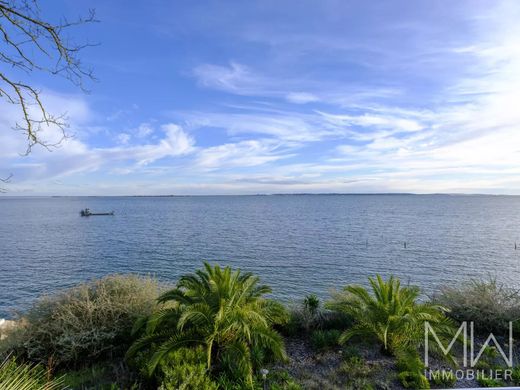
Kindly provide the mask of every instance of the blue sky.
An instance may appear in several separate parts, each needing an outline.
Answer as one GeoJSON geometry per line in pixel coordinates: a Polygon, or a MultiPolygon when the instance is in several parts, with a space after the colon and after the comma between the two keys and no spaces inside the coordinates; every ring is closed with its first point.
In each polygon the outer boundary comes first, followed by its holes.
{"type": "MultiPolygon", "coordinates": [[[[242,194],[312,192],[520,193],[520,3],[515,1],[275,1],[50,1],[41,3],[42,12],[53,20],[63,15],[73,18],[95,8],[100,23],[70,31],[76,42],[98,42],[100,46],[84,49],[82,61],[93,68],[98,81],[87,84],[91,92],[84,94],[66,81],[35,73],[29,79],[43,91],[43,99],[54,113],[67,112],[72,137],[50,152],[36,148],[27,158],[19,155],[25,151],[23,135],[10,129],[21,113],[0,101],[0,172],[13,174],[8,195],[242,194]]],[[[57,129],[48,128],[43,134],[49,142],[57,138],[57,129]]]]}

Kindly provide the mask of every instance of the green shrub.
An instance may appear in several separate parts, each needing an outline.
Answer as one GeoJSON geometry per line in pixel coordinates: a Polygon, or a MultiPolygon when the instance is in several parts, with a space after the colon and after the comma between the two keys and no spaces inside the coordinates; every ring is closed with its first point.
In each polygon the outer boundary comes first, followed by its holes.
{"type": "Polygon", "coordinates": [[[361,353],[359,349],[351,345],[345,345],[341,351],[343,359],[346,360],[347,360],[352,357],[357,357],[361,358],[361,353]]]}
{"type": "Polygon", "coordinates": [[[202,347],[190,349],[183,348],[170,353],[167,358],[160,363],[161,390],[175,390],[179,389],[192,390],[217,390],[217,384],[209,377],[206,362],[206,354],[202,347]]]}
{"type": "MultiPolygon", "coordinates": [[[[301,390],[302,388],[300,385],[295,382],[291,382],[285,384],[271,383],[269,388],[271,389],[269,390],[301,390]]],[[[258,388],[261,389],[261,387],[258,388]]]]}
{"type": "Polygon", "coordinates": [[[431,372],[430,380],[437,386],[445,388],[450,388],[454,386],[457,380],[455,375],[453,371],[447,370],[437,370],[431,372]]]}
{"type": "Polygon", "coordinates": [[[116,389],[127,389],[131,390],[140,388],[140,379],[137,373],[132,370],[122,362],[114,361],[106,361],[93,364],[93,365],[75,370],[66,369],[63,373],[63,381],[67,389],[88,390],[93,389],[100,390],[105,389],[109,390],[116,389]]]}
{"type": "Polygon", "coordinates": [[[520,366],[517,365],[512,369],[511,378],[514,384],[516,385],[520,385],[520,366]]]}
{"type": "Polygon", "coordinates": [[[99,365],[95,364],[95,365],[77,370],[72,371],[67,371],[64,375],[64,381],[65,385],[69,388],[78,389],[89,388],[102,385],[107,382],[108,368],[104,365],[99,365]]]}
{"type": "Polygon", "coordinates": [[[242,379],[233,378],[229,377],[226,373],[223,373],[217,377],[215,381],[219,390],[258,390],[262,389],[261,382],[258,382],[255,377],[251,383],[247,381],[242,379]]]}
{"type": "Polygon", "coordinates": [[[390,377],[386,377],[388,378],[375,380],[374,386],[376,390],[391,390],[394,388],[394,384],[392,379],[390,377]]]}
{"type": "Polygon", "coordinates": [[[279,329],[284,335],[291,336],[297,336],[304,332],[308,333],[316,329],[321,329],[322,322],[324,318],[324,314],[321,308],[321,303],[318,297],[313,294],[308,294],[303,300],[300,305],[297,305],[290,308],[288,321],[279,329]]]}
{"type": "Polygon", "coordinates": [[[333,329],[342,330],[352,327],[354,325],[354,321],[352,317],[348,314],[336,311],[324,310],[322,314],[321,329],[325,330],[329,330],[333,329]]]}
{"type": "Polygon", "coordinates": [[[349,382],[349,387],[347,388],[354,390],[375,390],[375,386],[373,382],[370,380],[366,378],[356,378],[349,382]]]}
{"type": "Polygon", "coordinates": [[[338,345],[338,341],[341,334],[340,330],[316,330],[311,334],[310,338],[310,342],[313,349],[321,351],[339,346],[338,345]]]}
{"type": "Polygon", "coordinates": [[[397,363],[396,365],[399,372],[398,377],[402,384],[405,388],[420,389],[429,389],[430,385],[428,379],[423,375],[425,367],[423,362],[420,358],[416,350],[408,350],[406,351],[400,351],[397,356],[397,363]]]}
{"type": "Polygon", "coordinates": [[[364,359],[360,357],[353,356],[342,363],[339,370],[341,374],[345,374],[348,378],[350,382],[360,378],[364,378],[368,377],[372,370],[370,366],[366,363],[364,359]]]}
{"type": "Polygon", "coordinates": [[[488,358],[486,359],[494,360],[499,357],[499,353],[496,347],[487,345],[484,349],[482,353],[482,356],[488,358]]]}
{"type": "MultiPolygon", "coordinates": [[[[501,334],[507,334],[509,327],[509,321],[514,321],[520,317],[520,294],[518,290],[505,287],[494,279],[487,280],[472,280],[463,284],[458,287],[448,286],[441,289],[440,293],[434,296],[433,300],[437,303],[450,309],[448,315],[459,322],[466,321],[473,321],[475,325],[475,332],[486,334],[490,332],[501,334]]],[[[518,328],[519,323],[514,323],[514,326],[518,328]]]]}
{"type": "MultiPolygon", "coordinates": [[[[301,390],[301,386],[295,381],[287,371],[283,370],[276,370],[269,374],[268,383],[269,381],[269,388],[272,390],[301,390]]],[[[262,378],[258,378],[257,383],[263,384],[262,378]]]]}
{"type": "Polygon", "coordinates": [[[318,297],[314,294],[309,294],[304,298],[301,312],[302,324],[304,329],[307,333],[314,329],[320,329],[322,322],[323,315],[322,317],[321,303],[318,297]]]}
{"type": "Polygon", "coordinates": [[[303,321],[301,317],[301,312],[299,309],[291,308],[288,311],[288,318],[287,322],[276,327],[279,329],[280,333],[288,337],[292,337],[299,336],[303,331],[303,321]]]}
{"type": "Polygon", "coordinates": [[[401,351],[397,356],[397,363],[396,365],[399,372],[407,371],[414,372],[423,372],[425,368],[424,363],[417,352],[413,350],[407,351],[401,351]]]}
{"type": "Polygon", "coordinates": [[[341,312],[326,310],[319,308],[317,313],[311,315],[309,310],[305,308],[305,302],[302,306],[290,307],[288,321],[279,328],[281,333],[289,337],[300,336],[304,333],[314,330],[343,330],[352,326],[353,322],[352,318],[348,315],[341,312]]]}
{"type": "Polygon", "coordinates": [[[422,373],[413,371],[414,372],[406,371],[398,373],[398,377],[401,383],[405,388],[418,389],[430,389],[430,384],[428,380],[422,373]]]}
{"type": "Polygon", "coordinates": [[[483,387],[501,387],[505,385],[505,383],[501,380],[487,377],[483,376],[478,376],[477,378],[477,382],[483,387]]]}
{"type": "Polygon", "coordinates": [[[137,319],[152,312],[161,287],[154,278],[146,277],[115,275],[80,285],[54,295],[40,298],[19,321],[21,325],[9,339],[16,354],[37,362],[59,366],[75,366],[95,361],[105,357],[109,358],[123,355],[132,341],[131,330],[134,323],[137,319]]]}
{"type": "Polygon", "coordinates": [[[496,348],[487,345],[484,349],[480,358],[475,366],[475,368],[479,370],[483,370],[500,369],[501,367],[500,363],[502,358],[499,359],[499,354],[496,348]]]}
{"type": "Polygon", "coordinates": [[[16,363],[14,359],[6,359],[0,365],[0,389],[5,390],[50,390],[65,389],[62,379],[50,380],[48,378],[48,373],[40,366],[21,365],[16,363]]]}

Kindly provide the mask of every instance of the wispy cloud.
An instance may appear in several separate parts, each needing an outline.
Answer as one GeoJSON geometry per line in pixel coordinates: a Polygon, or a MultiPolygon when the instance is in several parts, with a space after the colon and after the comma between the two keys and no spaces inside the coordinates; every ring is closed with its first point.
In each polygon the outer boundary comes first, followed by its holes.
{"type": "MultiPolygon", "coordinates": [[[[184,78],[174,79],[178,94],[154,96],[161,86],[147,83],[139,107],[152,106],[145,116],[131,106],[105,109],[87,98],[50,93],[52,107],[68,111],[75,138],[68,140],[53,154],[38,150],[24,160],[17,154],[24,151],[23,142],[14,131],[0,131],[0,163],[15,174],[14,189],[48,188],[59,185],[48,180],[60,179],[59,189],[80,180],[82,175],[98,175],[100,192],[144,192],[215,193],[383,191],[520,193],[520,112],[516,107],[520,97],[520,7],[516,1],[480,2],[458,2],[449,8],[431,3],[381,3],[324,1],[287,12],[284,4],[239,4],[231,14],[219,12],[221,5],[186,9],[173,33],[160,36],[178,39],[187,33],[194,54],[177,70],[184,78]],[[193,21],[212,14],[205,25],[193,21]],[[117,186],[109,178],[118,177],[117,186]]],[[[1,128],[7,129],[15,115],[12,107],[2,106],[1,128]]],[[[49,128],[44,135],[52,140],[58,135],[49,128]]]]}
{"type": "Polygon", "coordinates": [[[246,113],[234,112],[199,112],[185,113],[184,116],[193,128],[212,127],[224,129],[231,136],[240,136],[245,137],[264,136],[268,135],[275,139],[289,143],[318,141],[329,136],[335,135],[338,131],[338,127],[327,123],[320,118],[320,116],[312,113],[304,114],[288,111],[278,111],[256,112],[255,111],[246,113]]]}
{"type": "Polygon", "coordinates": [[[320,101],[319,97],[311,93],[305,92],[289,92],[286,96],[286,98],[289,102],[299,104],[303,104],[320,101]]]}
{"type": "Polygon", "coordinates": [[[282,76],[266,75],[253,68],[237,62],[231,62],[227,65],[205,64],[195,67],[193,72],[199,86],[241,96],[250,96],[264,98],[274,98],[294,104],[303,104],[315,102],[323,102],[345,107],[345,106],[373,104],[374,100],[386,100],[403,94],[401,89],[387,85],[376,85],[371,82],[359,83],[355,82],[339,85],[335,80],[323,79],[313,79],[291,75],[282,76]]]}
{"type": "Polygon", "coordinates": [[[193,72],[198,81],[201,86],[220,90],[241,95],[267,95],[274,92],[269,90],[271,80],[264,79],[255,74],[246,66],[232,61],[229,66],[225,66],[210,64],[205,64],[197,66],[193,72]]]}
{"type": "Polygon", "coordinates": [[[258,140],[250,140],[220,145],[203,149],[199,151],[196,162],[196,166],[207,170],[226,169],[232,167],[240,167],[240,168],[257,166],[285,158],[291,157],[291,155],[281,147],[279,143],[268,139],[260,139],[258,140]]]}

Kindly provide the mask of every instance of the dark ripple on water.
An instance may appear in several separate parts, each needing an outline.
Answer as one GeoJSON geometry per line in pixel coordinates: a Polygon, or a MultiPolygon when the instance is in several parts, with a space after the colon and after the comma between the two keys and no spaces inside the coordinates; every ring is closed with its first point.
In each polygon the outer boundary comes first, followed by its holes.
{"type": "Polygon", "coordinates": [[[274,296],[284,299],[300,299],[304,294],[313,292],[325,297],[330,289],[349,283],[365,283],[367,275],[378,273],[385,275],[394,274],[421,286],[428,294],[440,285],[490,275],[517,287],[520,283],[518,276],[520,252],[513,249],[515,241],[520,244],[519,224],[520,198],[487,196],[421,196],[401,195],[297,196],[286,196],[131,198],[127,197],[87,198],[0,198],[0,317],[10,316],[12,309],[26,307],[38,296],[78,282],[112,273],[129,273],[155,274],[163,280],[174,281],[181,275],[201,266],[202,260],[217,261],[257,273],[272,287],[274,296]],[[116,216],[81,218],[78,211],[85,207],[100,211],[115,210],[116,216]]]}

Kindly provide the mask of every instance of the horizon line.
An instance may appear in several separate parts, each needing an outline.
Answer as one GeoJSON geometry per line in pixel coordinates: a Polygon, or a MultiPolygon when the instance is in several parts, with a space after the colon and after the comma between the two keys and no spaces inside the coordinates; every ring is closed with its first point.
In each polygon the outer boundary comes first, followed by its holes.
{"type": "Polygon", "coordinates": [[[481,193],[441,192],[424,193],[404,192],[321,192],[317,193],[307,192],[283,193],[266,193],[244,194],[166,194],[144,195],[139,195],[135,194],[131,195],[21,195],[23,194],[14,195],[7,192],[5,193],[0,193],[0,198],[54,198],[77,197],[149,197],[147,198],[156,197],[210,197],[241,196],[379,196],[383,195],[394,196],[402,195],[415,196],[512,196],[510,197],[520,196],[520,194],[481,193]]]}

